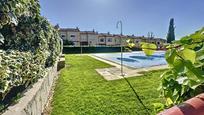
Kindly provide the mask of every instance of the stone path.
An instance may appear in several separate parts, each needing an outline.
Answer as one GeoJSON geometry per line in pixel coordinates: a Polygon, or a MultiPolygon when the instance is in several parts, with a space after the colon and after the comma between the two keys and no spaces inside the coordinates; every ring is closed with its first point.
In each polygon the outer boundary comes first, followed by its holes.
{"type": "MultiPolygon", "coordinates": [[[[92,55],[88,55],[91,56],[91,57],[96,59],[98,60],[109,64],[113,66],[115,66],[110,68],[96,69],[97,72],[107,80],[116,80],[124,78],[121,76],[121,71],[120,67],[121,68],[120,64],[119,64],[106,60],[100,58],[92,55]]],[[[125,66],[123,67],[125,76],[124,77],[134,77],[144,75],[141,73],[155,70],[163,69],[167,69],[169,67],[166,65],[161,65],[159,66],[155,66],[151,67],[143,68],[136,69],[127,67],[125,66]]]]}

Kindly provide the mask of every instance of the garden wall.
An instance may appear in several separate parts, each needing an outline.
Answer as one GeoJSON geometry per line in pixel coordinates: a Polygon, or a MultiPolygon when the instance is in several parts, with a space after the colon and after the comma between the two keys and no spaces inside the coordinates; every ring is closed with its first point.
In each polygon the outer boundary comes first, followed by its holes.
{"type": "Polygon", "coordinates": [[[204,115],[204,93],[201,94],[196,96],[186,101],[179,105],[174,106],[158,114],[159,115],[204,115]]]}
{"type": "Polygon", "coordinates": [[[57,76],[57,63],[52,67],[48,68],[48,72],[44,77],[44,78],[39,79],[37,83],[34,84],[32,88],[25,92],[23,97],[20,99],[18,103],[14,105],[9,107],[8,110],[2,115],[41,115],[46,104],[48,100],[48,98],[51,88],[52,87],[54,78],[57,76]]]}

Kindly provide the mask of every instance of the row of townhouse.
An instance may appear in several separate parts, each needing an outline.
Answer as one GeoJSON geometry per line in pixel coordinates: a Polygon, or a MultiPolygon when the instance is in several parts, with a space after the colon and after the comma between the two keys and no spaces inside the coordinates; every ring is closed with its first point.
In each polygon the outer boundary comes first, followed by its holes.
{"type": "Polygon", "coordinates": [[[77,47],[84,46],[101,46],[117,47],[121,45],[126,46],[127,44],[126,40],[130,39],[135,43],[137,48],[139,48],[141,42],[147,42],[156,44],[158,48],[162,48],[166,41],[165,39],[157,38],[149,38],[142,36],[140,37],[132,35],[131,36],[127,35],[121,35],[106,33],[99,33],[93,30],[94,31],[80,31],[79,28],[61,28],[60,30],[60,34],[61,38],[65,41],[69,41],[73,43],[73,46],[77,47]]]}

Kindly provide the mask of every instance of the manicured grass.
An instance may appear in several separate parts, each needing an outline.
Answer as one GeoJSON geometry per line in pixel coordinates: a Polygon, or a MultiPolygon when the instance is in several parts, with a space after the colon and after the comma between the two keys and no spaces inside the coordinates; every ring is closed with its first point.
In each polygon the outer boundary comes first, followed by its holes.
{"type": "MultiPolygon", "coordinates": [[[[52,105],[53,109],[52,111],[52,115],[68,115],[72,114],[81,115],[125,115],[129,114],[134,115],[138,114],[139,115],[145,115],[146,113],[142,106],[136,98],[134,94],[125,81],[126,80],[108,81],[104,80],[102,76],[101,76],[94,70],[97,68],[103,68],[112,67],[109,65],[94,59],[88,56],[70,55],[66,55],[66,60],[67,68],[63,69],[57,83],[53,100],[52,105]]],[[[163,102],[159,95],[159,91],[157,91],[160,82],[159,77],[163,71],[157,72],[150,72],[140,77],[134,77],[128,79],[134,87],[147,107],[151,109],[151,113],[153,109],[153,103],[163,102]]]]}

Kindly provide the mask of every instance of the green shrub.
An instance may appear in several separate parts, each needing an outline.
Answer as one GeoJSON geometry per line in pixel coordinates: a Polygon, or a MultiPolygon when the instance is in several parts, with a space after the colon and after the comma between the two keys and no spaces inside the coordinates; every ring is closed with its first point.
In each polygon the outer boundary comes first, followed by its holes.
{"type": "Polygon", "coordinates": [[[167,71],[162,75],[161,76],[162,80],[161,89],[163,96],[172,101],[172,104],[178,104],[196,95],[203,92],[204,76],[204,28],[200,30],[191,35],[184,37],[170,45],[166,48],[168,49],[166,53],[166,59],[170,68],[168,71],[167,71]]]}
{"type": "Polygon", "coordinates": [[[58,30],[55,29],[44,17],[40,16],[40,6],[38,0],[4,0],[0,2],[0,102],[3,101],[6,96],[12,88],[22,85],[26,87],[31,84],[35,82],[40,78],[46,73],[46,68],[52,66],[55,62],[60,53],[61,49],[60,41],[60,37],[58,34],[58,30]]]}
{"type": "MultiPolygon", "coordinates": [[[[184,37],[179,40],[172,42],[172,44],[167,44],[165,57],[169,67],[169,69],[161,75],[161,78],[162,82],[159,89],[161,90],[162,94],[166,99],[166,106],[170,107],[171,106],[177,104],[179,104],[186,100],[199,94],[204,92],[204,28],[200,29],[202,30],[197,31],[193,34],[184,37]]],[[[143,50],[146,55],[152,55],[152,54],[155,50],[154,45],[147,43],[143,44],[141,44],[143,50]]],[[[127,41],[130,48],[134,45],[127,41]]],[[[157,108],[161,105],[156,105],[156,109],[157,108]]]]}
{"type": "Polygon", "coordinates": [[[41,77],[45,74],[45,67],[40,63],[44,60],[42,60],[38,57],[34,57],[30,52],[21,52],[13,50],[9,51],[6,51],[8,52],[2,51],[0,53],[0,63],[1,61],[0,70],[0,95],[1,93],[0,97],[3,98],[9,91],[12,87],[15,87],[23,84],[24,85],[28,86],[30,83],[34,83],[35,82],[41,77]]]}

